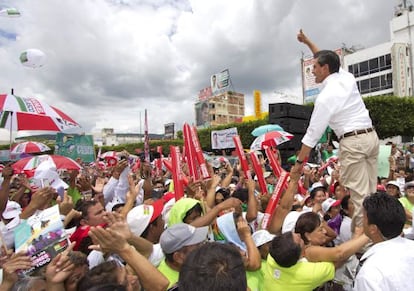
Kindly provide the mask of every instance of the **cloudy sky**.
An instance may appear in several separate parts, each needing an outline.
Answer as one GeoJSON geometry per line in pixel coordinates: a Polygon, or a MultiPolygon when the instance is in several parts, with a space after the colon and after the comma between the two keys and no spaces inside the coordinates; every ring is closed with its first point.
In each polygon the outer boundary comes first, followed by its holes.
{"type": "MultiPolygon", "coordinates": [[[[194,106],[199,90],[209,86],[210,75],[229,68],[234,90],[246,94],[246,114],[253,114],[253,90],[262,90],[263,110],[267,112],[267,104],[279,101],[289,101],[278,92],[301,99],[300,76],[300,58],[303,52],[308,55],[306,48],[295,40],[297,32],[301,27],[321,48],[335,49],[345,45],[349,47],[353,45],[367,47],[390,41],[389,21],[393,18],[394,8],[400,1],[394,0],[288,0],[67,0],[63,1],[49,0],[0,1],[0,8],[15,7],[22,13],[20,18],[0,17],[0,93],[9,93],[12,87],[16,95],[36,97],[62,110],[78,122],[86,133],[99,132],[103,128],[114,128],[116,133],[139,132],[143,127],[143,111],[147,108],[149,116],[149,132],[154,133],[164,133],[164,124],[174,122],[177,129],[181,129],[184,122],[194,123],[194,106]],[[46,65],[36,70],[20,65],[19,54],[28,48],[38,48],[48,56],[46,65]]],[[[1,130],[0,138],[9,136],[7,130],[1,130]]]]}

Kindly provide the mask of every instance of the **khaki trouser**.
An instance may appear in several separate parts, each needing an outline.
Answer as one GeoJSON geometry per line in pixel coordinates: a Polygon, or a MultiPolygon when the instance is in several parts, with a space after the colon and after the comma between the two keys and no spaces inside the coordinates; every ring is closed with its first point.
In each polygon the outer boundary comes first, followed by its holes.
{"type": "Polygon", "coordinates": [[[352,231],[354,231],[355,226],[362,226],[363,210],[362,203],[365,197],[370,194],[376,192],[377,184],[377,161],[379,150],[379,142],[377,134],[374,130],[373,132],[365,133],[340,139],[340,145],[339,152],[341,183],[350,190],[351,200],[355,207],[354,214],[352,218],[352,231]]]}

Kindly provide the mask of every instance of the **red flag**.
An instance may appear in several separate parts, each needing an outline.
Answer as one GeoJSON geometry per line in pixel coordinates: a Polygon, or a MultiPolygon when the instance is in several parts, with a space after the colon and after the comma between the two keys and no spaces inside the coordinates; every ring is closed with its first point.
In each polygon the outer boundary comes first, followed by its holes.
{"type": "Polygon", "coordinates": [[[176,202],[184,196],[184,189],[181,181],[183,177],[181,167],[180,154],[180,150],[178,146],[170,146],[171,161],[172,169],[172,176],[174,184],[174,190],[176,202]]]}
{"type": "MultiPolygon", "coordinates": [[[[190,143],[190,148],[191,146],[193,151],[194,150],[198,162],[201,175],[203,179],[211,179],[210,174],[208,170],[207,165],[204,158],[203,153],[197,134],[197,129],[194,127],[190,127],[190,131],[192,139],[192,143],[190,143]]],[[[186,151],[190,151],[190,149],[186,149],[186,151]]]]}
{"type": "Polygon", "coordinates": [[[251,174],[249,168],[247,159],[243,149],[241,141],[239,135],[236,135],[232,137],[235,145],[237,154],[239,158],[241,167],[244,173],[245,180],[246,179],[251,179],[251,174]]]}
{"type": "Polygon", "coordinates": [[[183,127],[183,133],[184,141],[183,154],[185,158],[185,160],[188,166],[189,173],[191,178],[195,181],[199,180],[199,173],[197,168],[197,164],[195,148],[193,145],[193,143],[190,124],[186,123],[185,123],[183,127]]]}
{"type": "Polygon", "coordinates": [[[266,182],[263,175],[263,170],[255,153],[253,152],[251,153],[250,154],[250,158],[252,162],[253,167],[257,177],[262,193],[262,195],[264,195],[268,193],[267,189],[266,182]]]}
{"type": "Polygon", "coordinates": [[[145,109],[144,126],[144,153],[145,161],[149,163],[150,162],[149,145],[149,141],[148,124],[147,113],[147,109],[145,109]]]}
{"type": "Polygon", "coordinates": [[[285,172],[286,171],[282,168],[277,159],[277,157],[270,147],[266,147],[265,150],[266,155],[269,161],[271,167],[275,175],[275,176],[279,178],[283,172],[285,172]]]}
{"type": "Polygon", "coordinates": [[[284,171],[279,178],[276,186],[274,190],[266,208],[264,216],[261,223],[261,229],[267,229],[269,222],[278,203],[280,199],[282,193],[287,184],[287,180],[289,176],[288,172],[284,171]]]}

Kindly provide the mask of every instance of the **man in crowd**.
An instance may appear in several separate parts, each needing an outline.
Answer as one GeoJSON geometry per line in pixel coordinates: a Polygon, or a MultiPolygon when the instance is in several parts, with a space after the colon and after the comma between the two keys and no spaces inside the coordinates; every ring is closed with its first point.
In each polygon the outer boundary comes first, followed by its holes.
{"type": "Polygon", "coordinates": [[[363,224],[365,234],[371,239],[374,244],[361,258],[360,263],[362,266],[357,275],[354,284],[354,290],[410,290],[414,285],[414,276],[412,276],[412,267],[414,264],[414,242],[400,236],[402,232],[406,218],[404,209],[400,202],[394,197],[382,192],[378,192],[367,197],[363,203],[363,224]]]}
{"type": "Polygon", "coordinates": [[[301,29],[297,39],[308,46],[314,55],[315,61],[313,71],[316,83],[322,83],[322,88],[316,100],[308,129],[302,140],[302,146],[297,158],[296,163],[291,172],[301,171],[303,161],[307,158],[327,127],[331,127],[339,139],[340,144],[339,151],[339,158],[341,166],[341,183],[350,190],[352,202],[356,205],[352,223],[353,228],[357,226],[362,226],[362,204],[364,197],[376,191],[377,173],[377,159],[379,151],[379,141],[368,112],[359,92],[354,76],[340,68],[340,58],[335,52],[327,50],[320,50],[308,39],[301,29]]]}

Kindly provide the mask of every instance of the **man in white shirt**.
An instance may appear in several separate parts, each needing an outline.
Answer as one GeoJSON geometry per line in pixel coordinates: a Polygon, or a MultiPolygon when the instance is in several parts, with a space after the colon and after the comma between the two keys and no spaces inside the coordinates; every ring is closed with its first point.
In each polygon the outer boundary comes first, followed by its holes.
{"type": "Polygon", "coordinates": [[[400,236],[406,220],[406,215],[403,207],[397,199],[385,193],[378,192],[367,197],[363,203],[363,218],[364,232],[372,241],[375,244],[363,254],[360,261],[362,266],[357,274],[354,284],[354,290],[362,291],[369,290],[412,290],[414,283],[414,277],[412,274],[412,266],[414,266],[414,242],[400,236]]]}
{"type": "Polygon", "coordinates": [[[352,201],[355,207],[354,215],[352,219],[352,226],[362,226],[362,202],[366,196],[376,191],[377,173],[377,159],[379,151],[379,141],[368,112],[359,92],[354,76],[340,68],[340,58],[335,52],[326,50],[319,50],[304,34],[301,29],[298,35],[298,40],[308,46],[314,54],[315,61],[313,71],[316,83],[322,83],[321,91],[316,100],[309,126],[305,135],[302,140],[302,146],[291,172],[301,171],[303,162],[309,155],[328,126],[332,128],[340,142],[339,153],[341,183],[350,190],[352,201]]]}

